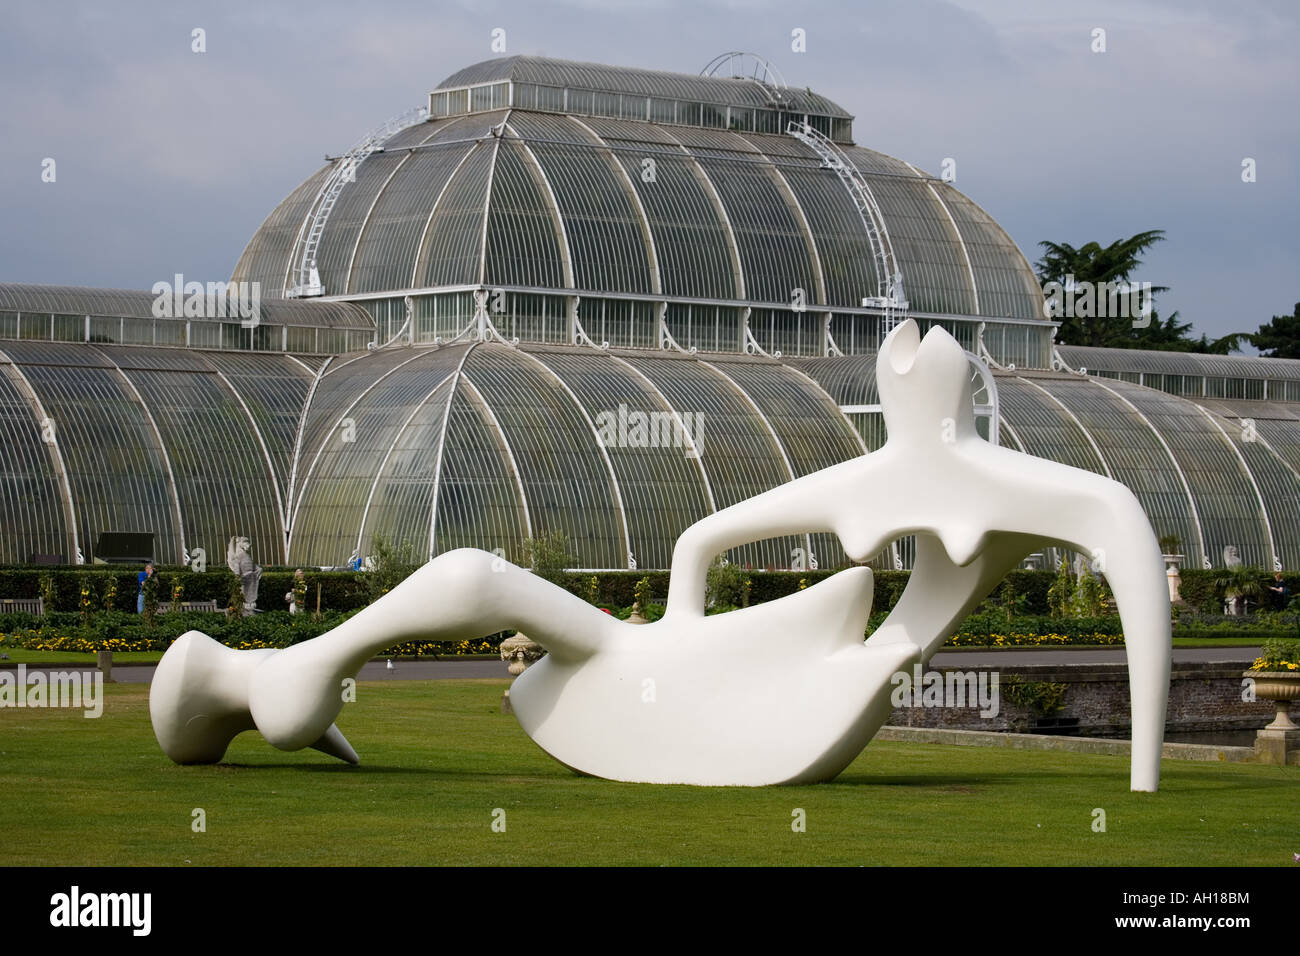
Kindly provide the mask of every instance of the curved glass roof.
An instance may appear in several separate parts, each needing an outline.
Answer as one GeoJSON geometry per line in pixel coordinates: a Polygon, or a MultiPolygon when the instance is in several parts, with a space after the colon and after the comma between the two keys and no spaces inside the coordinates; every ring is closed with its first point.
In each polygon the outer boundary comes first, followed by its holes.
{"type": "MultiPolygon", "coordinates": [[[[95,541],[103,531],[152,531],[160,560],[175,561],[195,546],[219,555],[231,534],[249,534],[262,563],[344,564],[354,552],[367,553],[376,533],[428,555],[463,546],[494,549],[519,562],[525,537],[559,529],[573,539],[584,567],[666,568],[679,532],[700,517],[796,477],[851,458],[883,442],[872,355],[782,361],[729,354],[482,343],[386,349],[334,357],[316,367],[284,355],[50,342],[0,342],[0,431],[9,443],[0,508],[0,562],[26,562],[33,554],[92,555],[95,541]]],[[[1135,491],[1160,535],[1175,534],[1192,562],[1221,566],[1232,549],[1248,564],[1300,566],[1300,405],[1248,403],[1265,411],[1248,421],[1231,402],[1198,403],[1130,382],[1040,371],[996,372],[1002,444],[1118,479],[1135,491]]],[[[847,561],[836,539],[816,533],[757,542],[731,551],[730,559],[753,568],[788,567],[807,549],[824,568],[847,561]]]]}
{"type": "MultiPolygon", "coordinates": [[[[0,283],[0,312],[7,312],[153,318],[153,305],[158,297],[154,292],[69,286],[9,283],[0,283]]],[[[261,322],[268,325],[371,330],[374,326],[374,319],[364,310],[348,302],[328,301],[303,302],[276,298],[272,301],[268,292],[263,290],[261,322]]],[[[194,321],[222,321],[218,318],[194,317],[194,321]]],[[[276,284],[277,296],[282,285],[282,280],[276,284]]],[[[174,281],[169,275],[165,281],[174,281]]]]}
{"type": "Polygon", "coordinates": [[[153,532],[158,559],[180,563],[186,550],[203,547],[211,560],[223,554],[229,537],[240,532],[257,541],[262,561],[283,561],[285,520],[282,506],[291,460],[291,434],[313,378],[308,366],[283,355],[221,355],[183,350],[40,342],[4,342],[0,344],[0,414],[10,439],[6,453],[5,494],[17,496],[5,505],[0,562],[26,562],[34,554],[57,554],[70,561],[78,548],[89,561],[99,534],[108,531],[153,532]]]}
{"type": "MultiPolygon", "coordinates": [[[[876,294],[879,282],[869,236],[848,189],[807,144],[779,132],[712,128],[515,106],[429,120],[400,131],[356,167],[355,180],[344,184],[322,230],[315,260],[326,296],[375,297],[466,286],[788,308],[801,291],[808,310],[860,309],[863,297],[876,294]]],[[[957,189],[899,160],[862,147],[844,145],[881,207],[913,313],[1043,321],[1042,296],[1031,267],[1004,230],[957,189]]],[[[264,281],[264,296],[285,294],[297,237],[311,230],[313,204],[333,166],[325,166],[285,199],[251,239],[232,277],[264,281]]],[[[514,57],[488,61],[453,76],[447,83],[486,82],[521,70],[591,75],[609,88],[656,89],[659,82],[727,92],[740,100],[764,95],[758,83],[514,57]]]]}
{"type": "Polygon", "coordinates": [[[1300,360],[1129,349],[1117,349],[1062,345],[1057,347],[1065,360],[1074,368],[1086,367],[1088,371],[1101,370],[1141,373],[1161,373],[1236,378],[1300,380],[1300,360]]]}

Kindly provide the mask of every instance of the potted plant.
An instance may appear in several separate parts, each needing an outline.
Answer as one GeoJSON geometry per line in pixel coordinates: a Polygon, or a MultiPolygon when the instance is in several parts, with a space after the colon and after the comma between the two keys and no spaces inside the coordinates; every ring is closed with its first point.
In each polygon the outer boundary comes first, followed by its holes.
{"type": "Polygon", "coordinates": [[[1290,703],[1300,698],[1300,639],[1271,639],[1263,642],[1260,655],[1242,676],[1253,680],[1256,698],[1273,700],[1277,707],[1275,720],[1265,729],[1283,731],[1300,729],[1290,720],[1288,712],[1290,703]]]}

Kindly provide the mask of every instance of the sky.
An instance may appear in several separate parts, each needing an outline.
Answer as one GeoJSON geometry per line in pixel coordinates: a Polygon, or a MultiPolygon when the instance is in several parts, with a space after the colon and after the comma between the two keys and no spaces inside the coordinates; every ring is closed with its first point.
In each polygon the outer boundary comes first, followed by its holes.
{"type": "Polygon", "coordinates": [[[476,2],[246,2],[5,0],[0,67],[0,280],[143,289],[178,273],[203,282],[228,278],[245,244],[275,205],[331,155],[338,155],[388,118],[426,102],[427,91],[461,67],[492,57],[521,53],[697,73],[719,52],[749,50],[769,59],[791,86],[810,87],[855,113],[854,140],[938,174],[946,157],[955,161],[956,185],[1001,224],[1033,263],[1041,240],[1106,243],[1152,228],[1167,231],[1133,279],[1171,287],[1156,304],[1212,336],[1253,330],[1300,299],[1300,3],[1284,0],[875,0],[802,4],[756,0],[476,2]],[[505,30],[505,54],[490,49],[496,29],[505,30]],[[193,52],[193,30],[203,29],[206,52],[193,52]],[[1242,182],[1246,159],[1254,160],[1255,182],[1242,182]],[[43,181],[47,159],[54,159],[54,182],[43,181]],[[795,30],[803,31],[805,50],[794,50],[795,30]]]}

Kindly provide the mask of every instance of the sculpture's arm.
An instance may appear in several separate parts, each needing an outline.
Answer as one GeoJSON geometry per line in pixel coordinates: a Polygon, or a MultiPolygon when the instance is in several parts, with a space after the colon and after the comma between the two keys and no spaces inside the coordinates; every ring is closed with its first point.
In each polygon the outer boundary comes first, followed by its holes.
{"type": "MultiPolygon", "coordinates": [[[[1062,542],[1091,557],[1094,567],[1105,576],[1115,597],[1123,627],[1130,682],[1132,726],[1132,790],[1157,790],[1172,651],[1170,605],[1161,551],[1144,509],[1131,490],[1114,480],[1049,461],[986,446],[970,462],[973,484],[985,489],[980,515],[989,534],[986,549],[1008,534],[1062,542]]],[[[987,568],[989,579],[996,570],[995,562],[987,568]]]]}
{"type": "Polygon", "coordinates": [[[1044,536],[1066,542],[1091,555],[1095,566],[1105,577],[1115,597],[1122,623],[1129,674],[1132,729],[1131,789],[1142,791],[1157,790],[1172,656],[1170,602],[1161,551],[1143,508],[1130,490],[1119,483],[1077,471],[1080,488],[1045,493],[1039,502],[1026,502],[1046,509],[1038,526],[1044,536]]]}
{"type": "Polygon", "coordinates": [[[826,532],[838,534],[852,558],[863,561],[882,546],[887,516],[881,516],[873,498],[873,484],[888,464],[877,454],[856,459],[801,477],[707,516],[686,529],[674,544],[666,618],[704,615],[707,568],[719,553],[757,540],[784,535],[826,532]]]}

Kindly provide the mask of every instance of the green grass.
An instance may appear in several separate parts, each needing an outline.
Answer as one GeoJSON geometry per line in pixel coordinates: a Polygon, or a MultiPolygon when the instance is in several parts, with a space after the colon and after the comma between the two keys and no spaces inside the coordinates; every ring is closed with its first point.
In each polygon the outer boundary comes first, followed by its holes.
{"type": "Polygon", "coordinates": [[[0,710],[0,838],[9,864],[107,865],[670,864],[794,864],[1289,865],[1300,844],[1294,824],[1300,768],[1166,761],[1160,794],[1129,793],[1126,757],[875,742],[837,779],[827,784],[763,789],[630,785],[577,776],[549,758],[498,707],[505,681],[363,682],[339,722],[364,761],[354,768],[311,751],[284,753],[268,747],[254,731],[237,738],[222,765],[175,766],[159,751],[149,724],[146,685],[108,685],[104,717],[94,721],[70,710],[0,710]],[[1106,809],[1107,833],[1092,832],[1093,808],[1106,809]],[[193,808],[206,810],[206,833],[191,831],[193,808]],[[506,810],[506,833],[491,831],[493,808],[506,810]],[[791,832],[793,809],[806,811],[807,832],[791,832]]]}
{"type": "Polygon", "coordinates": [[[1268,638],[1235,637],[1219,638],[1187,638],[1173,637],[1172,642],[1173,648],[1254,648],[1259,646],[1262,641],[1268,638]]]}
{"type": "MultiPolygon", "coordinates": [[[[94,653],[71,651],[55,651],[31,650],[20,648],[0,648],[0,652],[8,655],[9,661],[0,661],[0,664],[9,663],[72,663],[94,667],[98,660],[94,653]]],[[[147,651],[129,652],[115,651],[113,655],[113,664],[156,664],[162,657],[162,651],[147,651]]]]}

